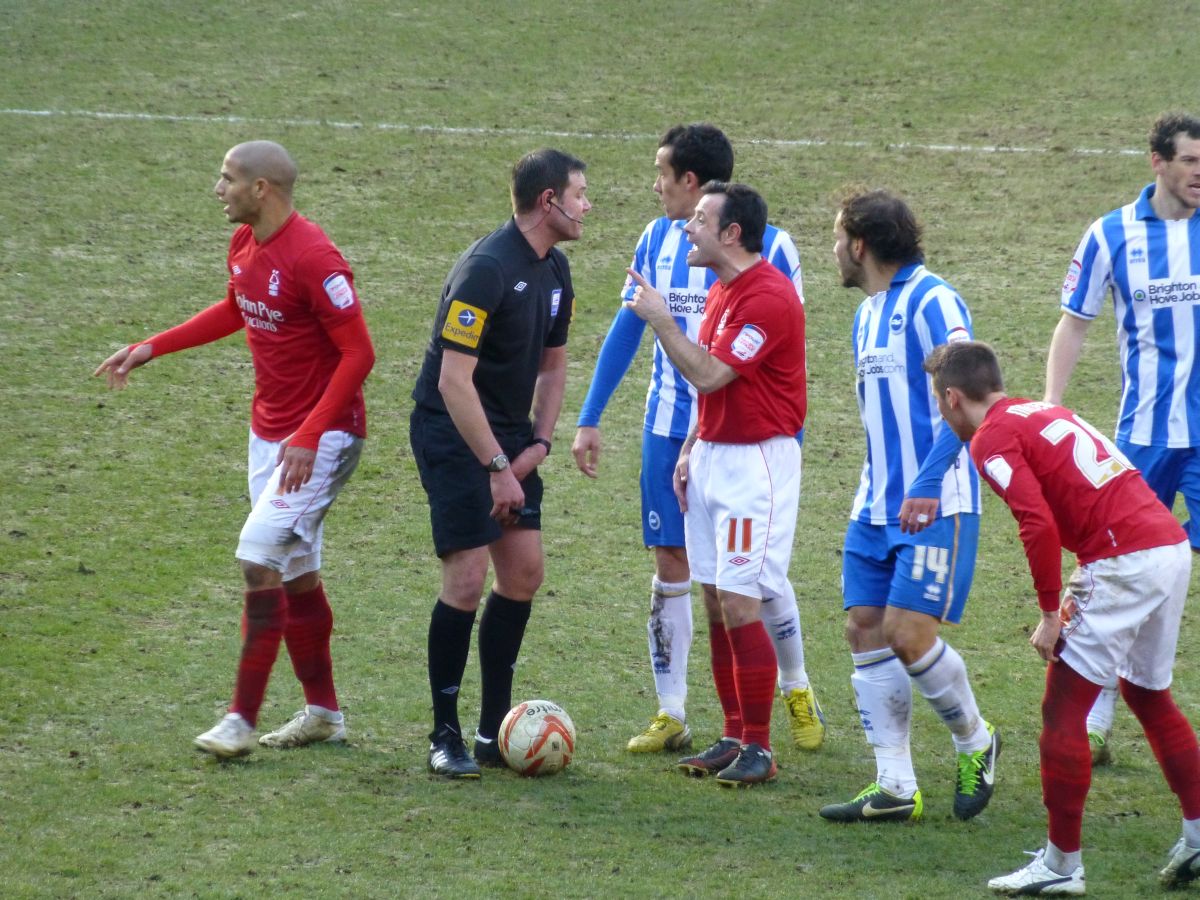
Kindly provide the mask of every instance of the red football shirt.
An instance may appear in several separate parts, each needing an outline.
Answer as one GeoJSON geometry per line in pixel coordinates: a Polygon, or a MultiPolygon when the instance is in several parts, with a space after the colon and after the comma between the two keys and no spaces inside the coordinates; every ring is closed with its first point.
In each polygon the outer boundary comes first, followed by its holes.
{"type": "Polygon", "coordinates": [[[761,260],[725,284],[717,280],[709,290],[697,342],[711,354],[737,371],[737,378],[718,390],[699,396],[698,421],[700,438],[715,443],[756,443],[778,435],[794,436],[803,428],[806,412],[805,310],[792,281],[766,260],[761,260]]]}
{"type": "Polygon", "coordinates": [[[1186,539],[1184,530],[1112,442],[1065,407],[1009,397],[992,406],[970,443],[971,456],[984,478],[1010,508],[1017,520],[1042,610],[1058,609],[1061,591],[1061,548],[1074,551],[1080,564],[1159,546],[1176,544],[1186,539]]]}
{"type": "MultiPolygon", "coordinates": [[[[280,440],[299,430],[323,396],[343,355],[328,333],[347,321],[363,317],[348,263],[319,226],[294,212],[280,229],[260,244],[247,224],[238,228],[232,237],[227,261],[230,274],[227,302],[234,304],[243,318],[255,368],[255,391],[252,406],[252,429],[261,439],[280,440]]],[[[317,423],[308,423],[304,432],[340,430],[366,437],[365,408],[360,378],[344,398],[325,398],[339,401],[317,423]]]]}

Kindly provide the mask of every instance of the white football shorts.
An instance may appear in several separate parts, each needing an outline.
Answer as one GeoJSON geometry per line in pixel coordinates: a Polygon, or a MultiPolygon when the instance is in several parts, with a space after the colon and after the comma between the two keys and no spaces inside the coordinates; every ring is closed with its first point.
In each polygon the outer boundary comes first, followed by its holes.
{"type": "Polygon", "coordinates": [[[278,494],[280,468],[277,463],[281,443],[264,440],[251,433],[248,448],[248,479],[250,496],[253,507],[242,529],[236,553],[237,559],[258,564],[281,573],[287,581],[320,569],[323,520],[329,508],[356,468],[361,454],[363,439],[344,431],[328,431],[321,436],[311,479],[298,490],[284,495],[278,494]]]}
{"type": "Polygon", "coordinates": [[[693,580],[746,596],[759,598],[785,596],[800,496],[802,452],[799,444],[793,436],[779,436],[756,444],[731,444],[697,441],[690,455],[685,520],[685,542],[693,580]]]}
{"type": "Polygon", "coordinates": [[[1171,685],[1180,622],[1189,584],[1191,567],[1191,550],[1187,540],[1176,544],[1147,549],[1093,562],[1075,569],[1065,590],[1062,607],[1064,644],[1058,656],[1088,681],[1104,685],[1114,674],[1147,690],[1164,690],[1171,685]]]}

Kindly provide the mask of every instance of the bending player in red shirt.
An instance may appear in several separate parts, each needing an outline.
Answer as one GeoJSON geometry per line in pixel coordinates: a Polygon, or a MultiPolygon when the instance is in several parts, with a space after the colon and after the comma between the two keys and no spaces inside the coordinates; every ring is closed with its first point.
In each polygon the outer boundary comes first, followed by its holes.
{"type": "Polygon", "coordinates": [[[1080,850],[1082,815],[1091,777],[1091,756],[1086,730],[1087,714],[1106,679],[1116,673],[1123,698],[1139,720],[1172,791],[1178,796],[1184,816],[1183,832],[1159,878],[1168,887],[1200,877],[1200,749],[1191,726],[1176,705],[1169,690],[1180,621],[1189,582],[1191,559],[1186,533],[1116,446],[1096,429],[1063,406],[1006,397],[996,356],[986,343],[962,342],[938,347],[925,361],[943,418],[961,439],[971,441],[971,457],[984,478],[1008,506],[1019,524],[1042,615],[1029,641],[1048,665],[1040,749],[1043,796],[1049,818],[1048,844],[1022,869],[988,881],[994,891],[1021,894],[1084,894],[1085,882],[1080,850]],[[1075,552],[1078,564],[1064,594],[1061,581],[1061,549],[1075,552]]]}
{"type": "Polygon", "coordinates": [[[253,508],[241,532],[237,552],[246,583],[242,650],[230,712],[213,728],[194,739],[197,746],[221,758],[245,755],[254,747],[257,717],[281,640],[286,643],[293,668],[304,689],[306,707],[278,731],[262,736],[260,743],[278,748],[345,739],[345,726],[334,688],[330,647],[333,619],[320,576],[322,522],[329,507],[357,466],[366,432],[362,384],[373,365],[374,353],[347,262],[321,229],[295,211],[291,200],[297,169],[284,147],[266,140],[237,144],[226,154],[215,190],[229,221],[241,224],[232,237],[228,257],[229,280],[226,297],[184,323],[112,354],[93,374],[107,376],[109,388],[125,388],[130,371],[159,356],[218,340],[244,328],[256,371],[249,446],[249,485],[253,508]]]}

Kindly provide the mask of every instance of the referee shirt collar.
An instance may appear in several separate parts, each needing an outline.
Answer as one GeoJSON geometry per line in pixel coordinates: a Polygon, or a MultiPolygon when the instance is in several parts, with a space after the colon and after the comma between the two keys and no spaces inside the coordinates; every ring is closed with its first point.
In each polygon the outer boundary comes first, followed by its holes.
{"type": "Polygon", "coordinates": [[[545,257],[540,257],[516,224],[515,217],[510,217],[508,223],[504,226],[504,230],[511,241],[518,246],[522,247],[529,262],[541,262],[545,257]]]}

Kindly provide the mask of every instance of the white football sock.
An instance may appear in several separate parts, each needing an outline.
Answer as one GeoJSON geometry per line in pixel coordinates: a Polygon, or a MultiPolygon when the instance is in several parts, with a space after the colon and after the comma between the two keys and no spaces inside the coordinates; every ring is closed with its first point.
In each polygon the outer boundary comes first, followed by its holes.
{"type": "Polygon", "coordinates": [[[1118,691],[1117,679],[1114,675],[1102,688],[1087,716],[1087,733],[1099,733],[1107,739],[1112,730],[1118,691]]]}
{"type": "Polygon", "coordinates": [[[665,583],[655,577],[652,582],[651,611],[647,624],[648,642],[655,687],[661,712],[666,712],[681,721],[685,721],[688,657],[693,635],[693,624],[690,581],[665,583]]]}
{"type": "Polygon", "coordinates": [[[1043,859],[1044,864],[1052,871],[1059,875],[1065,876],[1069,875],[1082,865],[1081,851],[1065,852],[1056,847],[1052,842],[1047,841],[1046,849],[1043,859]]]}
{"type": "Polygon", "coordinates": [[[1183,819],[1183,835],[1186,846],[1193,848],[1200,848],[1200,819],[1183,819]]]}
{"type": "Polygon", "coordinates": [[[911,682],[903,666],[890,648],[851,654],[855,669],[851,679],[861,720],[868,743],[872,746],[877,764],[877,783],[885,790],[899,797],[911,798],[918,787],[912,763],[909,740],[912,706],[911,682]]]}
{"type": "Polygon", "coordinates": [[[919,691],[950,730],[955,749],[960,753],[977,751],[986,747],[991,739],[980,715],[968,678],[966,667],[960,655],[939,637],[929,652],[906,669],[919,691]]]}
{"type": "Polygon", "coordinates": [[[805,667],[803,638],[797,601],[793,586],[787,581],[784,593],[778,598],[764,598],[761,608],[762,619],[775,647],[778,667],[778,686],[785,693],[797,688],[803,689],[809,687],[809,679],[805,667]]]}
{"type": "Polygon", "coordinates": [[[333,711],[321,706],[310,704],[306,704],[306,713],[312,715],[334,724],[341,724],[344,720],[344,714],[340,711],[333,711]]]}

